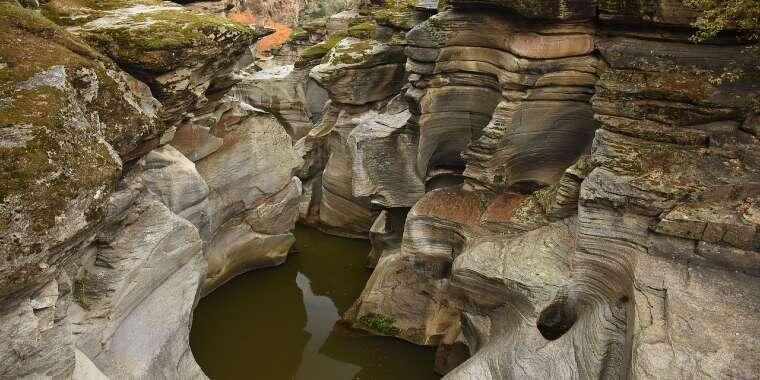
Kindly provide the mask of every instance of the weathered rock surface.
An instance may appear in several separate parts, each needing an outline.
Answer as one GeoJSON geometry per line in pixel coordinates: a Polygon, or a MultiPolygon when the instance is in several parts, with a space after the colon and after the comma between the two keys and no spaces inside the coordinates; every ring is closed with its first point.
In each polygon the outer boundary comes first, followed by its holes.
{"type": "Polygon", "coordinates": [[[70,324],[64,318],[68,304],[71,302],[71,284],[68,277],[57,278],[42,286],[34,293],[12,298],[6,296],[3,302],[3,311],[0,320],[0,337],[4,343],[0,348],[0,358],[3,364],[0,372],[3,377],[14,378],[25,376],[56,376],[65,377],[70,376],[75,369],[74,360],[75,350],[72,338],[68,331],[70,324]]]}
{"type": "Polygon", "coordinates": [[[291,138],[270,114],[256,117],[243,117],[238,119],[237,123],[230,122],[223,126],[219,125],[219,133],[224,142],[220,149],[208,156],[196,162],[198,170],[210,188],[209,201],[211,210],[211,232],[215,231],[231,217],[243,210],[252,208],[260,198],[276,193],[288,184],[295,171],[300,165],[301,161],[292,148],[291,138]]]}
{"type": "Polygon", "coordinates": [[[310,75],[315,81],[325,88],[334,102],[351,105],[361,105],[386,99],[398,93],[403,83],[404,75],[404,69],[402,64],[406,59],[401,46],[388,46],[373,40],[362,40],[351,37],[347,37],[339,42],[328,54],[322,63],[311,70],[310,75]]]}
{"type": "Polygon", "coordinates": [[[568,20],[598,17],[607,23],[646,20],[655,24],[687,25],[694,15],[677,4],[657,4],[654,15],[612,4],[550,2],[531,8],[525,3],[452,1],[453,8],[413,28],[407,35],[409,121],[376,125],[378,120],[393,120],[386,110],[354,130],[353,186],[373,198],[380,211],[370,232],[376,268],[361,297],[345,317],[356,327],[439,347],[439,368],[450,370],[450,379],[553,378],[676,378],[699,372],[708,378],[752,377],[757,371],[757,341],[757,324],[757,293],[758,225],[756,214],[760,162],[755,152],[758,141],[752,125],[754,112],[749,99],[759,91],[757,69],[735,44],[701,46],[688,43],[688,31],[614,31],[610,25],[568,20]],[[405,145],[379,142],[395,134],[408,133],[418,141],[403,150],[416,152],[415,175],[404,177],[426,183],[406,218],[402,233],[388,220],[391,208],[411,206],[386,188],[409,189],[401,178],[409,154],[378,155],[405,145]],[[451,361],[464,361],[453,349],[463,336],[471,358],[454,369],[451,361]],[[375,168],[367,157],[382,157],[391,167],[375,168]],[[724,80],[727,70],[743,72],[739,79],[724,80]],[[730,322],[718,320],[721,313],[736,315],[730,322]],[[485,4],[505,11],[478,11],[485,4]],[[556,21],[533,23],[531,17],[556,21]],[[372,323],[377,317],[391,324],[372,323]],[[516,11],[521,17],[500,15],[516,11]]]}
{"type": "Polygon", "coordinates": [[[383,253],[364,291],[357,302],[347,314],[348,318],[355,321],[354,326],[372,331],[367,319],[377,315],[393,319],[393,326],[387,331],[373,331],[382,334],[398,336],[417,344],[436,345],[446,336],[449,329],[456,329],[459,325],[459,310],[449,302],[447,294],[449,283],[448,276],[454,256],[458,254],[467,236],[477,234],[479,214],[484,211],[487,200],[481,194],[464,192],[460,187],[435,190],[425,195],[411,210],[407,216],[402,243],[400,249],[383,253]]]}
{"type": "Polygon", "coordinates": [[[534,2],[521,0],[451,0],[450,3],[456,7],[484,6],[497,8],[505,12],[517,14],[525,18],[561,20],[586,19],[597,17],[602,20],[629,23],[638,23],[645,22],[670,25],[689,25],[696,17],[696,12],[677,1],[661,0],[653,1],[645,5],[637,2],[621,1],[604,1],[598,2],[590,0],[567,1],[563,0],[556,1],[552,0],[534,2]]]}
{"type": "Polygon", "coordinates": [[[202,294],[206,294],[238,274],[258,267],[278,265],[283,262],[294,240],[289,231],[294,227],[297,218],[302,187],[300,181],[294,176],[303,163],[284,127],[271,115],[252,107],[244,101],[237,100],[238,90],[231,90],[229,94],[214,104],[213,108],[180,126],[171,143],[186,155],[196,159],[195,166],[204,186],[208,187],[207,214],[207,232],[202,235],[206,244],[205,255],[209,265],[208,276],[202,287],[202,294]]]}
{"type": "MultiPolygon", "coordinates": [[[[312,163],[310,169],[302,170],[301,179],[319,186],[318,191],[312,191],[307,203],[308,211],[303,213],[306,222],[328,232],[345,236],[366,238],[375,216],[372,210],[372,202],[385,202],[380,199],[391,194],[379,188],[362,170],[373,170],[369,166],[377,167],[372,158],[364,163],[359,162],[361,156],[376,155],[393,156],[392,146],[383,144],[397,138],[400,145],[396,150],[404,156],[394,157],[400,167],[393,169],[391,162],[381,164],[386,169],[404,172],[393,180],[414,183],[416,194],[402,195],[406,200],[388,200],[387,204],[404,203],[403,207],[410,207],[421,191],[409,164],[415,137],[403,128],[406,121],[405,107],[397,96],[405,80],[403,45],[394,40],[350,37],[341,38],[346,34],[334,33],[334,44],[325,53],[322,63],[312,68],[309,75],[320,86],[325,89],[330,99],[318,125],[303,142],[306,161],[312,163]],[[377,136],[377,141],[369,142],[376,130],[370,125],[382,125],[389,122],[398,132],[389,132],[384,136],[377,136]],[[384,113],[395,114],[385,121],[373,120],[377,116],[384,113]],[[322,171],[318,181],[313,180],[315,171],[322,171]],[[353,136],[355,128],[363,131],[353,136]],[[373,146],[366,146],[365,141],[373,146]]],[[[349,35],[373,29],[369,24],[359,24],[344,33],[349,35]]]]}
{"type": "Polygon", "coordinates": [[[367,106],[357,107],[342,107],[330,105],[322,121],[322,127],[314,132],[320,132],[325,135],[318,137],[328,155],[322,174],[319,181],[320,189],[316,194],[318,198],[312,197],[311,204],[316,205],[317,223],[324,230],[341,235],[357,237],[365,237],[371,225],[373,218],[369,198],[365,196],[354,196],[353,189],[353,175],[351,169],[353,160],[350,148],[347,142],[349,134],[359,124],[376,115],[376,111],[367,106]]]}
{"type": "Polygon", "coordinates": [[[233,276],[252,267],[280,264],[289,250],[301,192],[301,182],[292,176],[302,164],[285,129],[270,115],[262,115],[243,102],[233,104],[223,93],[235,82],[231,72],[243,61],[250,44],[263,33],[220,17],[190,12],[168,1],[125,1],[80,5],[55,1],[47,2],[41,12],[97,47],[104,55],[43,17],[9,2],[0,4],[1,40],[0,68],[10,75],[2,75],[0,110],[3,165],[0,195],[2,254],[6,263],[0,266],[0,377],[106,378],[205,378],[190,352],[188,338],[192,311],[206,282],[217,286],[233,276]],[[247,226],[244,234],[225,233],[247,226]],[[207,280],[207,266],[213,271],[213,278],[207,280]],[[151,92],[163,100],[163,109],[151,92]],[[131,72],[149,87],[123,71],[131,72]]]}
{"type": "Polygon", "coordinates": [[[411,82],[415,89],[411,94],[420,130],[418,170],[431,178],[438,172],[463,173],[480,186],[497,189],[553,184],[565,169],[587,149],[596,126],[589,101],[594,92],[594,85],[605,63],[589,53],[593,48],[592,30],[583,24],[537,28],[528,24],[512,23],[492,14],[445,12],[410,32],[408,38],[409,69],[416,74],[411,82]]]}
{"type": "MultiPolygon", "coordinates": [[[[245,270],[282,263],[294,240],[290,232],[297,218],[330,233],[370,239],[374,247],[367,263],[376,268],[366,288],[345,317],[354,327],[438,348],[436,367],[450,379],[558,378],[753,378],[760,370],[760,156],[758,152],[760,76],[755,58],[726,33],[705,46],[688,42],[695,14],[677,1],[519,1],[513,0],[363,1],[353,10],[303,27],[281,54],[259,67],[248,65],[250,43],[266,32],[155,0],[74,3],[54,0],[42,4],[42,13],[79,37],[12,3],[0,4],[0,40],[15,42],[0,46],[0,96],[0,244],[0,341],[0,376],[203,378],[187,346],[189,323],[196,299],[245,270]]],[[[267,0],[263,5],[269,11],[280,3],[267,0]]]]}
{"type": "Polygon", "coordinates": [[[90,358],[100,370],[112,376],[127,374],[136,377],[162,376],[167,378],[202,377],[202,373],[193,360],[188,346],[189,326],[200,283],[206,275],[206,265],[202,255],[202,242],[197,230],[191,223],[175,214],[154,195],[142,181],[141,174],[137,169],[122,182],[123,189],[112,196],[107,217],[108,223],[84,252],[79,269],[71,272],[74,277],[73,303],[69,315],[78,348],[90,358]]]}
{"type": "Polygon", "coordinates": [[[123,0],[101,5],[95,2],[88,3],[89,7],[71,6],[65,2],[53,0],[47,4],[48,13],[69,24],[75,24],[72,31],[112,58],[125,69],[149,85],[154,94],[163,104],[162,119],[171,124],[180,121],[186,113],[190,113],[207,103],[206,94],[228,86],[230,73],[240,62],[242,56],[250,64],[251,58],[244,55],[255,40],[268,34],[269,30],[236,23],[219,16],[192,12],[174,3],[158,1],[123,0]]]}
{"type": "Polygon", "coordinates": [[[201,237],[207,239],[210,234],[210,207],[208,199],[209,189],[204,179],[196,169],[195,164],[169,144],[148,153],[138,164],[144,171],[141,175],[147,189],[152,193],[158,196],[165,205],[174,213],[190,222],[200,231],[201,237]]]}
{"type": "Polygon", "coordinates": [[[121,172],[121,159],[164,128],[156,120],[157,103],[146,86],[124,73],[110,60],[38,14],[8,2],[0,5],[0,60],[3,70],[0,99],[1,151],[0,248],[3,263],[0,267],[0,304],[3,336],[0,351],[2,376],[12,378],[32,375],[68,377],[75,368],[74,341],[69,331],[70,322],[66,319],[72,291],[71,277],[62,272],[71,260],[79,257],[104,221],[109,200],[121,172]]]}
{"type": "Polygon", "coordinates": [[[247,103],[254,107],[266,110],[273,113],[284,126],[293,140],[297,140],[305,136],[314,127],[314,121],[318,120],[328,98],[324,90],[314,84],[308,77],[308,70],[297,68],[292,65],[285,65],[257,71],[242,71],[237,73],[236,77],[239,81],[231,91],[236,100],[247,103]]]}
{"type": "Polygon", "coordinates": [[[416,131],[407,125],[411,115],[407,109],[396,113],[384,113],[370,119],[357,126],[351,133],[348,138],[353,158],[353,194],[357,196],[369,196],[372,203],[388,208],[411,207],[425,192],[424,184],[417,173],[416,162],[418,139],[416,131]]]}
{"type": "Polygon", "coordinates": [[[74,247],[91,235],[93,227],[102,220],[105,203],[117,180],[121,167],[119,152],[128,152],[147,135],[157,130],[154,111],[155,101],[131,90],[129,77],[119,73],[114,64],[44,18],[10,4],[2,4],[2,40],[12,42],[4,45],[1,53],[5,73],[2,86],[2,194],[0,210],[3,219],[1,239],[4,261],[0,274],[0,296],[5,296],[34,284],[40,285],[55,277],[56,269],[51,267],[64,261],[74,247]]]}
{"type": "Polygon", "coordinates": [[[207,294],[217,287],[237,275],[257,268],[278,265],[284,262],[295,240],[291,232],[298,217],[298,204],[302,190],[300,180],[293,178],[289,185],[270,197],[260,200],[256,207],[239,216],[234,217],[218,228],[207,249],[207,257],[209,272],[202,288],[203,294],[207,294]]]}

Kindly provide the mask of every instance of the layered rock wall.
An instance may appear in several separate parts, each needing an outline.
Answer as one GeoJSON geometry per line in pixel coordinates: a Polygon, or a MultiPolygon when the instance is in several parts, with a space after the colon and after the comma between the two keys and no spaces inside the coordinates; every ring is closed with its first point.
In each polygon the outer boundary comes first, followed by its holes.
{"type": "MultiPolygon", "coordinates": [[[[399,9],[389,3],[371,18],[378,27],[415,25],[405,37],[406,81],[400,92],[407,105],[390,101],[374,115],[348,127],[348,151],[332,148],[322,177],[321,202],[315,213],[330,215],[331,194],[342,194],[344,216],[352,204],[370,212],[375,221],[353,226],[369,213],[331,224],[369,235],[373,245],[371,264],[378,264],[363,294],[345,317],[359,328],[439,347],[441,370],[452,370],[447,378],[672,378],[700,372],[707,377],[742,377],[757,372],[757,333],[757,319],[749,316],[758,308],[756,271],[758,223],[754,215],[758,196],[757,117],[758,68],[742,45],[727,38],[698,46],[689,41],[694,13],[673,2],[657,3],[646,9],[615,3],[543,3],[451,1],[451,8],[422,22],[410,16],[426,9],[422,3],[399,9]],[[737,315],[728,334],[718,313],[737,315]],[[457,367],[452,360],[461,362],[463,348],[472,357],[457,367]],[[373,319],[394,322],[380,331],[373,319]]],[[[340,83],[355,83],[353,74],[334,58],[356,42],[348,38],[336,45],[312,74],[337,103],[351,103],[340,83]]],[[[372,63],[372,55],[355,58],[372,63]]]]}
{"type": "Polygon", "coordinates": [[[1,234],[3,263],[0,286],[0,376],[11,378],[30,376],[65,378],[206,378],[192,356],[188,343],[192,312],[199,297],[244,271],[283,262],[294,240],[291,232],[298,214],[301,184],[294,175],[302,162],[286,129],[270,114],[234,97],[231,87],[240,81],[235,71],[252,62],[251,45],[267,31],[187,9],[173,3],[147,0],[84,4],[50,1],[40,10],[25,9],[14,3],[0,3],[2,30],[2,102],[2,214],[1,234]]]}
{"type": "Polygon", "coordinates": [[[373,249],[367,264],[376,267],[363,293],[344,318],[357,328],[439,348],[435,367],[449,379],[555,378],[751,378],[759,372],[760,322],[760,159],[758,153],[760,74],[756,58],[729,33],[700,46],[689,41],[694,13],[677,2],[454,0],[445,3],[405,0],[359,2],[354,9],[307,25],[268,60],[253,62],[251,43],[269,32],[166,2],[137,0],[82,4],[50,0],[39,12],[0,2],[0,40],[14,42],[0,47],[0,146],[0,244],[0,341],[0,376],[203,378],[186,342],[196,300],[241,272],[283,262],[294,239],[290,231],[297,219],[333,234],[371,239],[373,249]]]}

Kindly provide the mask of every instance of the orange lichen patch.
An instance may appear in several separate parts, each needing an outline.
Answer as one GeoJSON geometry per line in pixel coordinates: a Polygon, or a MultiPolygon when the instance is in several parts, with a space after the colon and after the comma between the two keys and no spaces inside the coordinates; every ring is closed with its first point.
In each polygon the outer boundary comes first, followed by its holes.
{"type": "Polygon", "coordinates": [[[292,33],[292,29],[286,25],[279,23],[275,22],[272,20],[267,20],[264,24],[264,26],[275,29],[275,33],[272,34],[260,40],[257,45],[259,51],[269,51],[272,47],[281,45],[288,41],[292,33]]]}
{"type": "Polygon", "coordinates": [[[467,191],[460,188],[453,187],[435,190],[426,194],[413,208],[410,215],[421,216],[427,216],[450,221],[464,225],[478,225],[480,220],[481,215],[485,210],[487,200],[480,192],[467,191]]]}
{"type": "Polygon", "coordinates": [[[505,222],[511,219],[515,211],[521,204],[525,196],[520,194],[512,193],[507,193],[503,194],[499,194],[488,206],[482,219],[492,222],[505,222]]]}
{"type": "Polygon", "coordinates": [[[248,10],[236,10],[229,13],[228,17],[234,21],[246,24],[255,24],[257,19],[256,15],[252,11],[248,10]]]}
{"type": "Polygon", "coordinates": [[[269,52],[273,47],[281,45],[288,41],[293,31],[289,26],[277,22],[270,18],[267,19],[262,22],[257,22],[257,16],[250,10],[244,10],[240,11],[233,11],[227,16],[231,19],[235,21],[247,24],[258,24],[275,30],[274,33],[258,40],[257,45],[258,52],[269,52]]]}

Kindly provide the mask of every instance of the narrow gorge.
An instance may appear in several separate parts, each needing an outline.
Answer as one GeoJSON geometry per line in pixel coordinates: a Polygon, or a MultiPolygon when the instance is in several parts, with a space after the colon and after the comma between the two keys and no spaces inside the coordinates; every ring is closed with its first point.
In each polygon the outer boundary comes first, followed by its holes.
{"type": "Polygon", "coordinates": [[[0,0],[0,379],[264,379],[365,380],[634,379],[760,379],[760,5],[753,0],[182,0],[0,0]]]}

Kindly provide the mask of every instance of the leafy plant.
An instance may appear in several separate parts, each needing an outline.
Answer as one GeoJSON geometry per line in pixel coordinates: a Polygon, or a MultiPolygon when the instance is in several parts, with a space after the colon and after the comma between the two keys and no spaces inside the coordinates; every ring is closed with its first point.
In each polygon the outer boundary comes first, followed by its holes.
{"type": "Polygon", "coordinates": [[[756,43],[760,42],[760,2],[757,0],[682,0],[683,4],[689,7],[700,11],[700,14],[692,25],[697,28],[697,32],[690,38],[695,42],[703,42],[714,37],[720,32],[729,28],[735,28],[740,32],[743,39],[752,43],[756,43]]]}
{"type": "Polygon", "coordinates": [[[394,335],[399,333],[399,329],[393,326],[395,319],[391,317],[378,314],[374,313],[369,313],[359,318],[358,322],[364,326],[369,329],[383,334],[390,335],[394,335]]]}

